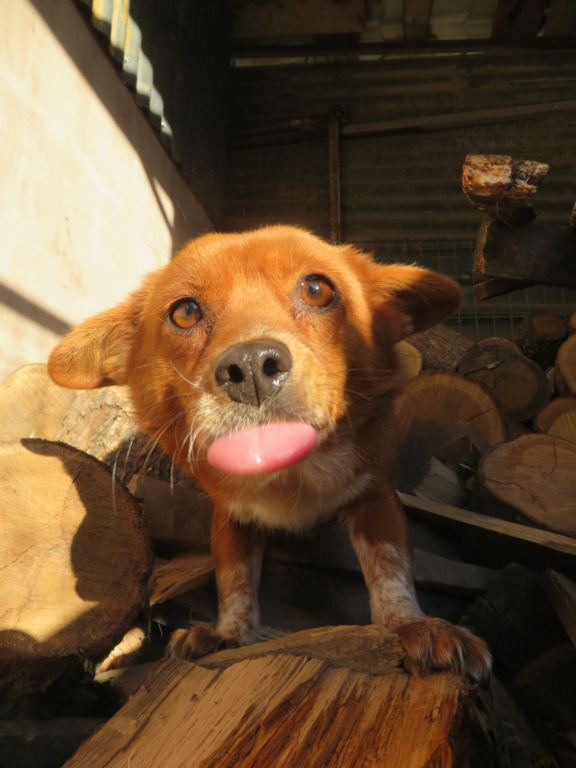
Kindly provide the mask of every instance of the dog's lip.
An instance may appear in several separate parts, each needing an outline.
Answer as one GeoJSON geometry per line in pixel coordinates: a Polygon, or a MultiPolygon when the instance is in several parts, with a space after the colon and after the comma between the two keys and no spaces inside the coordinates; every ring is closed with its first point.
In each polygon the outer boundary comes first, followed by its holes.
{"type": "Polygon", "coordinates": [[[241,475],[257,474],[274,471],[288,467],[303,459],[316,445],[318,438],[316,430],[309,423],[294,421],[280,421],[247,428],[217,437],[208,448],[207,455],[208,462],[215,468],[226,473],[241,475]]]}

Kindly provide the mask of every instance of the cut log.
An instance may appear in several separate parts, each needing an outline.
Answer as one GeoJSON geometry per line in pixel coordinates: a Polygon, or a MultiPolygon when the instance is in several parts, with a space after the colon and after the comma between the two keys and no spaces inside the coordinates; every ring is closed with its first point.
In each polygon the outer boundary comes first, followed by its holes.
{"type": "Polygon", "coordinates": [[[549,380],[540,366],[522,355],[517,355],[501,347],[482,347],[476,345],[470,348],[459,364],[458,372],[470,380],[481,384],[493,397],[509,420],[519,422],[527,421],[535,416],[550,399],[551,391],[549,380]]]}
{"type": "Polygon", "coordinates": [[[507,338],[503,337],[488,337],[477,342],[478,346],[485,350],[489,350],[495,356],[497,360],[503,360],[516,354],[521,354],[519,347],[514,342],[507,338]]]}
{"type": "Polygon", "coordinates": [[[450,506],[404,493],[398,493],[399,497],[410,516],[432,522],[439,527],[450,532],[464,556],[470,555],[477,562],[494,567],[504,567],[512,559],[531,568],[551,568],[560,569],[571,575],[576,573],[576,542],[573,538],[549,531],[499,519],[482,514],[450,506]]]}
{"type": "Polygon", "coordinates": [[[414,378],[419,375],[423,368],[423,356],[421,351],[407,341],[403,340],[396,344],[394,348],[397,356],[398,361],[405,375],[407,380],[414,378]]]}
{"type": "Polygon", "coordinates": [[[560,346],[555,364],[555,383],[557,391],[561,394],[565,395],[576,396],[576,334],[573,334],[560,346]]]}
{"type": "Polygon", "coordinates": [[[509,505],[534,522],[550,530],[570,536],[576,536],[576,518],[574,500],[574,478],[576,474],[576,445],[562,439],[542,434],[529,434],[497,447],[480,461],[477,481],[498,499],[509,505]]]}
{"type": "Polygon", "coordinates": [[[10,375],[0,383],[0,440],[5,441],[17,440],[23,438],[39,438],[53,440],[77,395],[75,391],[58,386],[49,378],[46,364],[30,364],[22,367],[10,375]]]}
{"type": "MultiPolygon", "coordinates": [[[[549,433],[558,420],[566,414],[573,414],[572,421],[573,427],[570,433],[574,435],[573,443],[576,439],[576,398],[564,397],[559,397],[550,401],[535,417],[533,421],[533,427],[535,431],[543,433],[549,433]]],[[[560,432],[554,432],[558,436],[567,439],[571,439],[560,432]]]]}
{"type": "Polygon", "coordinates": [[[478,383],[453,374],[441,372],[425,372],[417,378],[409,382],[398,395],[395,407],[402,439],[408,434],[412,420],[416,417],[470,422],[491,446],[506,441],[506,434],[501,412],[494,400],[478,383]]]}
{"type": "Polygon", "coordinates": [[[546,310],[538,310],[527,315],[518,331],[517,343],[523,353],[545,370],[554,364],[560,345],[569,332],[565,320],[553,312],[546,310]]]}
{"type": "Polygon", "coordinates": [[[207,657],[192,665],[176,660],[163,663],[115,717],[77,751],[65,768],[108,766],[171,768],[209,765],[215,768],[228,766],[319,765],[341,766],[384,765],[393,768],[432,766],[468,768],[478,763],[475,755],[481,754],[483,768],[504,767],[509,757],[502,752],[500,726],[484,693],[448,673],[412,678],[399,669],[403,653],[395,638],[374,627],[336,627],[299,633],[282,639],[207,657]]]}
{"type": "MultiPolygon", "coordinates": [[[[14,680],[15,662],[27,664],[32,671],[52,666],[55,676],[71,659],[93,657],[112,647],[128,628],[146,602],[146,584],[151,564],[147,535],[137,504],[119,483],[113,484],[108,469],[92,458],[64,445],[38,440],[24,440],[19,443],[0,444],[0,515],[5,533],[0,539],[0,659],[0,693],[5,682],[11,696],[0,696],[5,705],[18,698],[18,679],[14,680]]],[[[27,677],[19,670],[17,677],[27,677]]]]}
{"type": "Polygon", "coordinates": [[[414,334],[409,337],[409,343],[422,353],[423,369],[451,372],[455,370],[458,362],[469,347],[474,343],[461,334],[441,324],[420,333],[414,334]]]}
{"type": "Polygon", "coordinates": [[[567,287],[576,287],[576,229],[554,225],[533,223],[519,228],[514,228],[499,222],[486,222],[480,226],[474,257],[474,274],[483,278],[495,278],[517,280],[540,284],[567,287]]]}
{"type": "Polygon", "coordinates": [[[473,205],[496,220],[515,226],[528,223],[536,217],[536,211],[527,201],[536,191],[549,170],[549,165],[530,160],[516,161],[509,156],[501,155],[470,155],[466,156],[463,167],[462,184],[464,194],[473,205]]]}

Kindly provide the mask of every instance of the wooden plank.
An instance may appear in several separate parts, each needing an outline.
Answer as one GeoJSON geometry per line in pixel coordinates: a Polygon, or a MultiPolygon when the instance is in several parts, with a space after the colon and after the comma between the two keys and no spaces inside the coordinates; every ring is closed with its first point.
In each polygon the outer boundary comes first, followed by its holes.
{"type": "Polygon", "coordinates": [[[497,222],[486,222],[480,226],[474,257],[474,273],[482,277],[493,277],[567,287],[576,287],[576,229],[556,225],[533,223],[516,229],[497,222]]]}
{"type": "MultiPolygon", "coordinates": [[[[426,517],[451,528],[457,527],[466,529],[470,532],[475,530],[487,532],[510,541],[526,545],[533,552],[540,548],[544,554],[548,553],[552,557],[556,553],[576,557],[576,540],[564,535],[494,518],[466,510],[453,507],[403,493],[398,493],[399,498],[407,508],[420,511],[426,513],[426,517]]],[[[572,567],[576,567],[575,561],[572,567]]]]}
{"type": "Polygon", "coordinates": [[[404,31],[405,39],[410,41],[423,40],[429,37],[429,32],[431,4],[431,0],[404,0],[404,31]]]}
{"type": "Polygon", "coordinates": [[[410,118],[399,118],[390,120],[342,126],[340,134],[344,137],[404,132],[410,130],[436,130],[467,126],[483,125],[493,123],[528,120],[535,117],[549,117],[553,115],[564,115],[576,112],[576,100],[566,100],[547,103],[520,105],[509,107],[434,115],[410,118]]]}
{"type": "Polygon", "coordinates": [[[546,0],[507,0],[499,0],[494,17],[492,39],[508,42],[512,39],[524,39],[536,36],[542,21],[546,4],[546,0]]]}

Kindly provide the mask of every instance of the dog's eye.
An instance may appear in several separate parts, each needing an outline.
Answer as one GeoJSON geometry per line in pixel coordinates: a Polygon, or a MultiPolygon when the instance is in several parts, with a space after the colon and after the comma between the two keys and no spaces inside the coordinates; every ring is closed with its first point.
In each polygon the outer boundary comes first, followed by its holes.
{"type": "Polygon", "coordinates": [[[188,330],[195,326],[201,318],[202,314],[198,305],[193,299],[184,299],[173,306],[170,311],[170,319],[175,326],[181,329],[188,330]]]}
{"type": "Polygon", "coordinates": [[[301,286],[300,296],[303,301],[311,307],[320,308],[324,308],[330,305],[336,299],[336,292],[333,287],[327,279],[321,276],[312,275],[304,279],[301,286]]]}

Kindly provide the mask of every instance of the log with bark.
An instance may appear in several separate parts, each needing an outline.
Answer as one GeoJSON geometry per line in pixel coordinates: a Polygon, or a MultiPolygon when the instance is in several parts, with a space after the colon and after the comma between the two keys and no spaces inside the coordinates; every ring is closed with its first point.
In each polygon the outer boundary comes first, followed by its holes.
{"type": "Polygon", "coordinates": [[[221,766],[318,765],[342,766],[379,765],[399,768],[438,765],[464,768],[477,765],[481,754],[483,768],[510,765],[501,737],[501,727],[484,692],[451,674],[441,673],[413,678],[401,670],[403,653],[396,639],[376,627],[335,627],[302,632],[278,640],[208,656],[192,665],[174,659],[161,665],[116,716],[80,748],[66,766],[70,768],[97,766],[148,766],[153,763],[156,768],[200,765],[221,766]]]}
{"type": "Polygon", "coordinates": [[[472,204],[495,220],[516,226],[532,221],[537,215],[535,209],[528,201],[537,191],[540,184],[545,177],[549,169],[548,165],[534,161],[527,160],[517,161],[507,155],[480,155],[468,154],[465,159],[462,176],[462,185],[464,193],[472,204]]]}
{"type": "Polygon", "coordinates": [[[551,389],[549,381],[543,369],[533,361],[522,355],[515,354],[512,350],[501,346],[485,346],[475,345],[467,351],[458,366],[458,372],[465,377],[482,385],[486,391],[490,393],[510,421],[523,422],[534,417],[550,399],[551,389]]]}
{"type": "Polygon", "coordinates": [[[473,342],[461,334],[445,325],[441,324],[425,331],[414,334],[409,337],[409,344],[421,352],[422,356],[422,366],[424,370],[428,370],[452,372],[456,370],[458,362],[473,342]]]}
{"type": "Polygon", "coordinates": [[[559,348],[568,333],[568,328],[565,320],[555,313],[548,310],[537,310],[526,316],[518,332],[517,341],[519,347],[524,354],[545,370],[554,365],[559,348]]]}
{"type": "Polygon", "coordinates": [[[0,711],[33,712],[42,687],[54,682],[83,659],[94,657],[111,648],[127,629],[146,601],[146,584],[151,564],[147,535],[139,509],[131,497],[119,483],[113,483],[107,468],[92,458],[66,445],[38,440],[24,440],[17,443],[0,443],[0,481],[3,491],[0,501],[0,515],[5,533],[0,539],[0,700],[0,711]]]}

